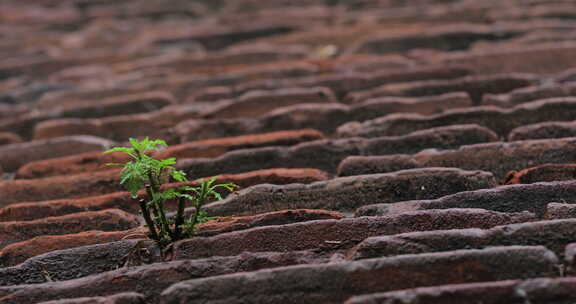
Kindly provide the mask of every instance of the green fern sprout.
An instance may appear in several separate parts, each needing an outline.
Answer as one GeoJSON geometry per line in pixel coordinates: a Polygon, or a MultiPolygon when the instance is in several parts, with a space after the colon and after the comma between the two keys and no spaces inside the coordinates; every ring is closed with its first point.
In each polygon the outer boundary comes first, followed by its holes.
{"type": "Polygon", "coordinates": [[[205,203],[212,199],[222,199],[221,194],[216,190],[220,188],[232,192],[238,187],[232,183],[220,184],[215,184],[216,178],[198,181],[198,186],[183,186],[172,188],[162,189],[162,185],[171,182],[188,182],[185,171],[175,169],[176,158],[156,159],[149,155],[151,151],[158,151],[168,146],[164,140],[150,140],[146,138],[141,141],[131,138],[129,139],[130,147],[116,147],[108,150],[103,153],[121,152],[130,156],[131,160],[123,164],[113,163],[106,164],[112,166],[122,166],[120,184],[128,191],[134,199],[138,199],[144,220],[149,229],[150,237],[162,247],[193,234],[197,225],[211,219],[202,208],[205,203]],[[178,200],[176,215],[173,220],[169,220],[166,215],[166,203],[171,200],[178,200]],[[196,211],[186,220],[184,212],[186,206],[186,202],[190,202],[196,211]],[[145,190],[146,196],[139,199],[139,194],[140,190],[145,190]]]}

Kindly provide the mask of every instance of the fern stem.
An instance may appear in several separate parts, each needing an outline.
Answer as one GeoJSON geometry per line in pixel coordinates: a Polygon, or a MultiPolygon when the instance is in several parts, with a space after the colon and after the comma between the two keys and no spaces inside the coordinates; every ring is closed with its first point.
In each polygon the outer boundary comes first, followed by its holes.
{"type": "Polygon", "coordinates": [[[185,204],[186,199],[182,197],[180,197],[178,201],[178,207],[176,216],[175,221],[175,225],[173,239],[178,241],[181,237],[181,230],[182,232],[181,226],[184,222],[184,218],[185,204]]]}
{"type": "Polygon", "coordinates": [[[191,226],[190,224],[191,229],[190,233],[191,235],[194,231],[198,222],[198,220],[200,213],[202,207],[206,200],[208,192],[207,193],[208,188],[207,188],[205,183],[201,183],[201,190],[196,201],[195,207],[195,211],[193,217],[191,221],[191,226]]]}
{"type": "Polygon", "coordinates": [[[150,216],[150,213],[145,201],[146,200],[140,199],[139,202],[141,210],[142,210],[143,216],[147,225],[149,229],[149,232],[152,238],[153,239],[158,241],[159,237],[154,225],[154,223],[150,216]]]}
{"type": "Polygon", "coordinates": [[[158,219],[159,223],[160,234],[160,238],[159,240],[163,238],[165,236],[170,236],[170,229],[163,209],[163,205],[162,205],[157,201],[159,200],[154,200],[154,193],[156,193],[150,185],[146,185],[146,191],[148,195],[149,199],[149,200],[154,201],[153,206],[153,210],[154,216],[158,219]]]}
{"type": "MultiPolygon", "coordinates": [[[[171,234],[170,228],[168,223],[164,209],[164,202],[162,199],[162,202],[157,201],[157,207],[160,218],[160,221],[163,228],[166,234],[170,236],[171,234]]],[[[159,180],[157,181],[152,171],[149,171],[148,174],[150,185],[150,186],[155,193],[160,193],[160,185],[159,187],[160,182],[159,180]]]]}
{"type": "Polygon", "coordinates": [[[197,205],[195,208],[194,215],[192,216],[191,223],[189,227],[190,230],[189,233],[191,235],[193,234],[196,227],[197,221],[198,223],[198,218],[200,213],[200,209],[197,205]]]}
{"type": "MultiPolygon", "coordinates": [[[[152,201],[154,197],[154,194],[150,186],[148,185],[145,186],[146,191],[149,201],[152,201]]],[[[153,204],[152,207],[152,211],[155,217],[155,218],[159,218],[159,212],[156,204],[153,204]]]]}

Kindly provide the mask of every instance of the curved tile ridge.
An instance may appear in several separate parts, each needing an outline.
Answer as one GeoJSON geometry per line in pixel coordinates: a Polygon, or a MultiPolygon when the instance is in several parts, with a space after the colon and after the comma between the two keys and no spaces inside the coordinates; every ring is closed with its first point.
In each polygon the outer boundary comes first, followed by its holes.
{"type": "Polygon", "coordinates": [[[116,142],[106,139],[98,137],[85,135],[76,135],[44,140],[40,140],[4,145],[0,146],[0,165],[6,172],[14,172],[20,167],[30,162],[46,159],[72,155],[85,152],[104,150],[115,146],[116,142]]]}
{"type": "Polygon", "coordinates": [[[496,183],[491,173],[480,171],[468,171],[452,168],[428,168],[424,169],[406,170],[383,174],[364,175],[336,178],[306,185],[300,184],[293,184],[280,186],[265,184],[255,186],[239,191],[237,195],[230,196],[224,200],[206,205],[205,210],[213,216],[240,215],[286,209],[305,208],[352,211],[361,206],[377,202],[391,203],[422,198],[436,198],[463,191],[495,187],[496,183]]]}
{"type": "Polygon", "coordinates": [[[370,237],[360,243],[347,254],[352,259],[361,259],[408,254],[414,254],[430,252],[436,252],[475,248],[479,249],[493,246],[526,245],[539,245],[544,246],[560,257],[564,257],[566,246],[574,242],[573,232],[576,227],[576,219],[565,219],[563,220],[541,221],[508,224],[485,229],[474,228],[470,229],[435,230],[414,232],[383,236],[370,237]]]}
{"type": "Polygon", "coordinates": [[[105,296],[123,292],[134,291],[144,294],[148,303],[158,303],[160,293],[172,284],[185,280],[200,277],[208,277],[244,271],[255,271],[260,269],[311,263],[326,263],[327,259],[311,252],[280,252],[246,253],[237,256],[219,257],[213,257],[205,259],[173,261],[133,267],[125,267],[76,279],[36,284],[28,284],[0,287],[0,301],[7,301],[11,303],[34,303],[42,301],[91,296],[105,296]]]}
{"type": "Polygon", "coordinates": [[[455,125],[419,131],[402,136],[392,137],[331,139],[319,140],[303,143],[290,147],[265,147],[232,151],[215,158],[184,159],[179,164],[179,168],[187,171],[189,176],[200,177],[211,176],[222,172],[237,173],[265,168],[288,167],[304,167],[320,169],[330,173],[335,172],[339,163],[347,157],[355,155],[384,155],[400,153],[410,153],[431,148],[447,149],[475,143],[485,143],[497,140],[496,134],[488,129],[474,125],[455,125]]]}
{"type": "Polygon", "coordinates": [[[450,109],[470,107],[472,103],[467,94],[462,92],[456,92],[436,96],[417,98],[394,97],[373,99],[354,105],[347,105],[335,103],[329,104],[307,104],[291,106],[278,109],[258,118],[248,119],[214,119],[208,120],[190,119],[176,125],[171,131],[178,135],[183,141],[242,135],[253,133],[260,133],[283,130],[310,128],[318,130],[328,134],[333,134],[337,127],[349,121],[362,121],[379,117],[392,113],[401,112],[411,112],[429,115],[439,113],[450,109]]]}
{"type": "Polygon", "coordinates": [[[410,211],[434,209],[459,208],[479,208],[503,212],[517,212],[528,211],[534,213],[540,218],[544,216],[548,204],[554,202],[572,202],[576,201],[576,181],[566,181],[564,182],[557,182],[511,185],[490,189],[484,189],[472,191],[467,191],[445,196],[434,200],[417,200],[400,202],[392,204],[377,204],[365,206],[357,209],[356,216],[370,216],[394,214],[410,211]]]}
{"type": "MultiPolygon", "coordinates": [[[[166,158],[170,157],[183,158],[216,157],[233,150],[269,146],[289,146],[308,141],[316,140],[325,138],[321,132],[310,129],[302,130],[290,130],[221,138],[189,142],[173,145],[153,155],[157,158],[166,158]]],[[[104,164],[108,163],[125,163],[128,159],[124,153],[117,153],[103,154],[101,150],[96,152],[81,153],[70,156],[30,162],[18,169],[16,177],[25,179],[74,174],[109,170],[112,169],[104,164]]]]}
{"type": "Polygon", "coordinates": [[[165,304],[192,301],[201,301],[207,303],[240,303],[249,299],[253,303],[280,303],[287,299],[298,299],[299,303],[341,303],[351,296],[365,293],[389,291],[408,288],[460,283],[515,279],[523,279],[555,275],[558,260],[554,254],[542,247],[529,247],[511,246],[477,250],[468,250],[372,259],[354,262],[292,266],[249,273],[241,273],[186,281],[175,284],[165,290],[161,295],[161,303],[165,304]],[[454,271],[454,269],[466,269],[466,271],[454,271]],[[523,267],[528,264],[532,267],[523,267]]]}
{"type": "Polygon", "coordinates": [[[106,209],[97,211],[88,211],[54,217],[47,217],[31,221],[22,221],[0,222],[0,248],[4,248],[7,245],[39,236],[48,235],[60,235],[92,230],[112,231],[125,230],[136,227],[140,225],[140,221],[137,216],[118,209],[106,209]]]}
{"type": "Polygon", "coordinates": [[[572,163],[576,162],[576,156],[572,153],[576,147],[576,138],[567,138],[532,140],[509,142],[495,142],[467,145],[451,150],[424,150],[415,154],[405,154],[370,156],[351,156],[344,159],[340,164],[338,170],[338,175],[343,176],[391,172],[404,169],[432,167],[440,166],[453,167],[469,170],[483,170],[492,172],[498,181],[504,181],[509,172],[545,164],[551,164],[572,163]]]}
{"type": "Polygon", "coordinates": [[[488,228],[498,225],[527,222],[535,220],[534,215],[528,212],[516,213],[505,213],[476,209],[448,209],[444,210],[426,210],[386,216],[318,220],[282,225],[258,227],[244,230],[225,233],[210,237],[196,237],[180,241],[175,245],[174,258],[179,259],[193,259],[207,257],[215,255],[224,256],[239,254],[243,252],[287,251],[320,249],[324,252],[331,252],[347,250],[363,240],[370,237],[418,231],[473,228],[488,228]],[[264,237],[267,241],[261,242],[264,237]]]}
{"type": "MultiPolygon", "coordinates": [[[[9,219],[31,219],[51,215],[58,215],[76,212],[83,210],[98,210],[113,207],[136,213],[139,208],[130,197],[129,193],[122,190],[118,183],[120,174],[117,169],[106,171],[64,176],[60,176],[31,180],[20,180],[0,182],[0,190],[7,195],[0,197],[0,222],[9,219]]],[[[307,183],[329,179],[329,175],[321,170],[306,168],[272,168],[245,172],[238,174],[221,174],[216,176],[218,183],[234,183],[243,188],[263,183],[279,184],[296,183],[307,183]]],[[[179,183],[166,184],[166,187],[173,187],[183,185],[179,183]]],[[[193,186],[197,185],[197,181],[192,181],[185,184],[193,186]]]]}
{"type": "Polygon", "coordinates": [[[476,303],[478,299],[482,299],[482,303],[487,304],[507,303],[524,302],[529,301],[533,303],[571,303],[575,301],[576,297],[573,292],[576,287],[576,279],[572,277],[568,278],[539,278],[527,280],[511,280],[492,282],[486,282],[463,284],[445,285],[430,287],[426,287],[381,293],[370,294],[354,297],[345,302],[345,304],[401,303],[405,304],[434,303],[440,303],[445,301],[457,303],[476,303]]]}
{"type": "Polygon", "coordinates": [[[454,124],[468,124],[473,123],[490,128],[500,136],[507,136],[514,128],[529,124],[548,121],[572,121],[576,112],[576,98],[572,97],[552,98],[525,103],[509,109],[504,109],[492,106],[484,106],[471,108],[455,109],[440,114],[429,116],[399,113],[385,116],[360,123],[356,122],[350,122],[339,127],[337,133],[340,137],[391,135],[401,135],[423,129],[454,124]]]}

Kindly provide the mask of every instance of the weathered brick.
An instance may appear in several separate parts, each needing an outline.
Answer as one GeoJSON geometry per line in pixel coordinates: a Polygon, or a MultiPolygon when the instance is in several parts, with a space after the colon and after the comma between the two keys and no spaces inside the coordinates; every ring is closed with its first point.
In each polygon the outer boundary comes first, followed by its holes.
{"type": "Polygon", "coordinates": [[[575,150],[576,138],[561,138],[559,139],[533,140],[510,142],[497,142],[468,145],[452,150],[425,150],[415,154],[404,154],[377,156],[352,156],[345,159],[339,164],[338,175],[342,176],[391,172],[404,169],[431,167],[453,167],[468,170],[484,170],[493,173],[497,180],[504,181],[508,172],[538,165],[549,164],[575,163],[576,159],[570,152],[575,150]]]}
{"type": "Polygon", "coordinates": [[[570,82],[562,84],[556,84],[556,83],[545,85],[532,86],[515,89],[508,93],[498,95],[488,94],[483,95],[482,105],[494,105],[502,107],[512,107],[520,104],[542,99],[546,99],[560,97],[570,97],[575,95],[576,91],[576,85],[570,82]]]}
{"type": "Polygon", "coordinates": [[[426,116],[414,114],[398,114],[385,116],[360,123],[354,122],[345,124],[338,128],[337,134],[342,137],[358,136],[401,135],[418,130],[455,124],[476,124],[487,127],[495,132],[500,136],[506,136],[515,128],[525,125],[548,121],[572,121],[576,107],[576,99],[571,97],[565,98],[555,98],[536,101],[520,105],[509,109],[505,109],[489,106],[451,110],[444,113],[431,116],[426,116]]]}
{"type": "Polygon", "coordinates": [[[538,278],[524,281],[512,280],[489,282],[462,284],[446,285],[373,294],[354,297],[344,303],[349,304],[401,303],[406,304],[429,303],[476,303],[478,299],[482,299],[482,303],[486,304],[509,303],[528,301],[535,303],[572,303],[576,298],[572,291],[576,284],[575,278],[538,278]]]}
{"type": "MultiPolygon", "coordinates": [[[[139,205],[130,196],[129,192],[114,192],[106,194],[101,193],[113,191],[118,191],[117,182],[111,182],[108,187],[100,188],[97,192],[83,193],[87,191],[80,188],[83,198],[69,198],[41,201],[14,203],[8,202],[7,206],[0,209],[0,222],[7,221],[20,221],[37,219],[47,216],[57,216],[89,210],[93,211],[111,208],[117,208],[136,214],[140,209],[139,205]]],[[[284,184],[299,183],[303,184],[326,180],[329,178],[328,174],[319,170],[302,168],[290,169],[275,169],[259,170],[238,174],[225,174],[217,176],[216,183],[233,183],[242,188],[246,188],[255,185],[267,183],[280,185],[284,184]]],[[[17,195],[12,201],[23,201],[27,199],[40,199],[45,194],[53,197],[66,196],[71,193],[63,191],[53,193],[45,189],[53,189],[49,182],[47,187],[28,188],[33,192],[39,190],[42,195],[37,193],[31,196],[26,193],[17,195]]],[[[63,185],[64,189],[68,189],[72,186],[66,184],[67,179],[56,178],[54,184],[63,185]]],[[[93,178],[100,187],[102,187],[106,180],[98,182],[98,178],[93,178]]],[[[40,180],[34,180],[30,183],[25,183],[24,186],[37,184],[40,180]]],[[[180,186],[183,184],[175,183],[165,187],[180,186]]],[[[166,206],[171,209],[175,207],[169,202],[166,206]]],[[[196,186],[197,182],[191,182],[187,185],[196,186]]],[[[115,171],[112,175],[119,176],[119,172],[115,171]]],[[[74,181],[79,176],[72,176],[74,181]]],[[[224,197],[229,193],[221,193],[224,197]]],[[[73,196],[79,196],[75,192],[73,196]]],[[[105,177],[110,175],[106,172],[105,177]]],[[[89,174],[87,179],[91,180],[89,174]]]]}
{"type": "Polygon", "coordinates": [[[48,217],[32,221],[12,222],[4,222],[0,223],[0,234],[2,238],[0,245],[2,248],[12,243],[29,239],[37,236],[48,235],[59,235],[83,231],[94,230],[112,231],[117,230],[125,230],[139,226],[139,220],[136,216],[117,209],[106,209],[99,211],[89,211],[56,217],[48,217]]]}
{"type": "Polygon", "coordinates": [[[208,277],[244,271],[253,271],[261,269],[309,263],[323,263],[327,260],[311,252],[269,252],[265,253],[245,253],[239,256],[223,257],[214,257],[206,259],[174,261],[134,267],[126,267],[73,280],[35,284],[0,287],[0,299],[14,303],[24,303],[91,296],[105,296],[123,292],[135,291],[144,295],[147,302],[155,303],[159,302],[159,295],[166,288],[175,283],[185,280],[200,277],[208,277]]]}
{"type": "Polygon", "coordinates": [[[337,127],[348,121],[355,120],[362,121],[379,117],[387,114],[406,111],[424,114],[440,113],[449,109],[471,106],[471,99],[464,93],[450,93],[438,96],[415,98],[396,97],[368,100],[359,104],[347,105],[335,103],[313,104],[304,104],[280,108],[258,118],[226,119],[190,119],[182,122],[174,127],[172,131],[181,137],[182,142],[192,140],[234,136],[275,131],[311,128],[330,134],[334,133],[337,127]]]}
{"type": "Polygon", "coordinates": [[[524,279],[554,275],[555,265],[558,261],[554,254],[542,247],[498,247],[484,250],[469,250],[374,259],[354,262],[295,266],[260,271],[253,273],[243,273],[191,280],[175,284],[161,294],[161,303],[180,303],[193,300],[208,303],[240,303],[249,299],[253,303],[277,303],[289,299],[298,299],[299,303],[339,303],[354,295],[436,285],[514,279],[524,279]],[[464,267],[466,271],[453,271],[464,267]],[[531,267],[521,267],[529,263],[531,267]]]}
{"type": "Polygon", "coordinates": [[[174,97],[170,94],[166,92],[146,92],[132,95],[110,97],[104,100],[100,100],[96,103],[92,100],[69,102],[62,106],[57,105],[50,110],[59,113],[56,115],[51,114],[51,117],[70,118],[95,118],[109,116],[140,113],[153,111],[175,103],[174,97]]]}
{"type": "Polygon", "coordinates": [[[41,302],[38,304],[140,304],[145,302],[145,298],[142,294],[138,293],[130,292],[126,292],[104,297],[85,297],[69,299],[56,300],[52,301],[41,302]]]}
{"type": "Polygon", "coordinates": [[[558,219],[576,218],[576,204],[550,202],[552,203],[547,204],[545,213],[543,217],[545,219],[551,219],[549,220],[558,219]]]}
{"type": "Polygon", "coordinates": [[[544,122],[526,125],[518,127],[510,131],[507,137],[508,141],[527,140],[536,139],[555,138],[570,137],[576,137],[576,123],[572,121],[566,122],[544,122]]]}
{"type": "Polygon", "coordinates": [[[156,154],[155,157],[162,158],[170,157],[185,158],[216,157],[232,150],[261,147],[266,146],[288,146],[295,145],[300,143],[314,140],[323,139],[324,135],[318,131],[310,129],[304,130],[282,131],[225,138],[220,138],[208,140],[189,142],[172,146],[156,154]]]}
{"type": "MultiPolygon", "coordinates": [[[[51,249],[28,246],[26,248],[38,254],[14,251],[10,252],[5,250],[21,243],[12,244],[0,251],[0,258],[6,267],[0,269],[0,286],[10,286],[15,285],[45,283],[50,278],[57,281],[73,279],[93,274],[114,270],[122,264],[123,260],[140,242],[148,244],[153,248],[153,241],[131,240],[118,241],[107,236],[111,234],[120,234],[116,232],[91,231],[80,233],[86,237],[91,236],[103,243],[77,242],[77,247],[64,250],[55,243],[59,240],[66,240],[67,235],[39,237],[44,240],[51,239],[51,242],[41,241],[36,242],[37,245],[54,245],[51,249]],[[33,258],[26,260],[29,256],[33,258]]],[[[27,242],[33,243],[38,238],[34,238],[27,242]]]]}
{"type": "Polygon", "coordinates": [[[417,31],[393,32],[367,38],[356,47],[355,52],[360,53],[375,53],[380,54],[402,52],[417,48],[428,49],[435,49],[445,51],[452,51],[465,49],[469,48],[472,43],[479,40],[490,40],[511,38],[519,33],[505,27],[498,30],[500,35],[496,35],[490,26],[470,24],[459,24],[459,26],[445,25],[434,27],[430,27],[417,31]]]}
{"type": "Polygon", "coordinates": [[[206,205],[205,210],[211,215],[215,216],[251,214],[276,210],[299,208],[318,208],[331,210],[352,211],[361,206],[377,202],[384,202],[388,203],[425,198],[431,199],[458,192],[495,187],[496,183],[492,175],[482,171],[467,171],[450,168],[430,168],[422,170],[407,170],[384,174],[363,175],[335,178],[327,181],[317,182],[308,185],[296,184],[279,186],[273,185],[258,185],[238,192],[238,195],[229,196],[227,199],[206,205]]]}
{"type": "Polygon", "coordinates": [[[85,152],[103,150],[107,149],[115,145],[115,142],[101,138],[90,136],[71,136],[46,140],[33,141],[0,146],[0,164],[7,172],[13,172],[23,165],[29,162],[50,158],[60,157],[85,152]]]}
{"type": "Polygon", "coordinates": [[[191,176],[202,177],[225,172],[233,173],[254,170],[261,168],[290,167],[304,167],[317,168],[330,173],[336,172],[336,168],[341,161],[352,155],[382,155],[400,153],[412,153],[423,149],[436,148],[452,148],[468,144],[495,141],[498,137],[488,129],[472,125],[442,127],[414,132],[404,136],[390,137],[381,137],[368,139],[362,138],[353,138],[328,140],[318,140],[300,144],[290,147],[267,147],[232,151],[215,158],[207,159],[191,159],[181,161],[179,165],[181,169],[188,171],[191,176]]]}
{"type": "Polygon", "coordinates": [[[445,196],[434,200],[420,200],[400,202],[392,204],[378,204],[361,207],[356,212],[356,216],[371,216],[402,213],[408,211],[435,209],[458,208],[479,208],[503,212],[517,212],[528,211],[534,213],[540,218],[544,216],[547,206],[550,202],[561,201],[571,202],[576,201],[576,197],[573,193],[576,183],[572,181],[558,182],[512,185],[504,186],[492,189],[485,189],[473,191],[467,191],[445,196]]]}
{"type": "Polygon", "coordinates": [[[536,76],[520,74],[504,74],[502,75],[476,76],[471,76],[450,80],[430,80],[391,84],[364,91],[350,93],[345,99],[349,102],[357,102],[372,98],[384,96],[393,96],[416,97],[428,96],[444,94],[454,92],[466,92],[471,98],[475,105],[481,104],[483,94],[495,94],[508,92],[518,88],[524,87],[535,84],[537,79],[536,76]]]}
{"type": "Polygon", "coordinates": [[[498,225],[530,221],[534,220],[534,216],[528,213],[502,213],[477,209],[451,209],[447,210],[430,210],[397,214],[388,216],[317,220],[278,226],[260,227],[208,237],[198,237],[180,241],[175,244],[174,257],[178,259],[193,259],[214,256],[226,256],[238,254],[245,252],[288,251],[323,248],[323,250],[348,249],[369,237],[418,231],[471,228],[475,227],[488,228],[498,225]]]}
{"type": "Polygon", "coordinates": [[[564,257],[565,247],[572,242],[571,233],[576,225],[576,220],[571,219],[563,220],[550,220],[524,223],[515,223],[484,229],[459,229],[415,232],[384,236],[371,237],[364,240],[349,252],[349,257],[353,259],[362,259],[409,254],[450,251],[464,249],[478,249],[496,246],[521,246],[544,246],[560,257],[564,257]]]}
{"type": "MultiPolygon", "coordinates": [[[[175,157],[179,159],[186,158],[216,157],[232,150],[265,146],[285,146],[294,145],[298,143],[324,138],[323,134],[314,130],[295,130],[293,131],[283,131],[227,138],[221,138],[209,140],[189,142],[171,146],[158,153],[155,153],[154,157],[159,158],[175,157]]],[[[109,170],[107,163],[124,163],[129,159],[126,155],[122,153],[101,154],[103,152],[89,152],[61,158],[55,158],[47,160],[33,161],[21,167],[17,172],[17,178],[35,178],[109,170]]]]}
{"type": "Polygon", "coordinates": [[[35,263],[39,260],[42,261],[51,257],[64,261],[59,263],[53,262],[51,265],[55,268],[58,263],[57,275],[64,279],[71,272],[75,274],[66,279],[72,279],[80,269],[76,263],[83,264],[83,253],[89,253],[89,259],[98,260],[94,256],[98,251],[108,258],[100,259],[98,264],[94,263],[84,269],[91,269],[88,273],[111,270],[118,266],[120,259],[129,253],[129,249],[134,248],[134,243],[130,245],[124,242],[114,243],[128,239],[140,239],[145,238],[145,228],[139,227],[131,230],[111,231],[101,231],[95,230],[57,235],[42,235],[8,245],[0,250],[0,260],[4,266],[13,266],[23,263],[20,267],[6,269],[7,273],[14,275],[14,271],[23,275],[6,277],[6,281],[0,281],[0,285],[15,285],[29,283],[45,282],[46,278],[42,277],[41,281],[28,281],[29,276],[35,278],[41,277],[41,273],[30,273],[29,265],[37,266],[45,263],[35,263]],[[68,264],[70,259],[76,260],[73,268],[68,264]],[[101,263],[107,264],[109,267],[102,267],[101,263]],[[107,255],[109,251],[114,252],[107,255]],[[24,262],[30,259],[33,261],[24,262]],[[61,254],[65,257],[60,258],[61,254]]]}
{"type": "Polygon", "coordinates": [[[576,45],[572,42],[551,43],[532,46],[523,46],[501,49],[491,49],[476,51],[453,53],[448,53],[431,60],[435,63],[443,63],[449,65],[465,66],[481,74],[508,73],[512,72],[545,74],[557,73],[573,67],[570,60],[576,55],[576,45]]]}

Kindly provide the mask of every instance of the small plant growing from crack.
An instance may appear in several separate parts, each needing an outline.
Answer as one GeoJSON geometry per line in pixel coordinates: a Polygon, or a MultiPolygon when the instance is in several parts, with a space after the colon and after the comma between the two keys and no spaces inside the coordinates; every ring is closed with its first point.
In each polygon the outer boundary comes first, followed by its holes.
{"type": "Polygon", "coordinates": [[[175,169],[176,158],[156,159],[150,156],[151,152],[168,147],[164,140],[150,140],[146,138],[140,141],[136,139],[130,138],[130,147],[116,147],[108,150],[103,153],[121,152],[130,156],[131,160],[123,164],[111,163],[106,165],[123,167],[121,173],[120,184],[131,193],[132,198],[138,199],[143,217],[149,230],[149,237],[158,243],[160,248],[164,248],[176,241],[193,235],[197,225],[207,221],[211,219],[202,208],[206,202],[212,199],[222,199],[221,194],[216,190],[220,188],[232,192],[238,187],[233,183],[215,184],[216,178],[199,180],[197,186],[184,186],[169,188],[162,187],[165,183],[174,182],[188,182],[185,172],[175,169]],[[172,218],[167,217],[166,203],[172,200],[178,201],[176,215],[172,218]],[[185,208],[188,202],[196,209],[189,218],[185,219],[185,208]],[[145,189],[145,197],[139,197],[139,192],[145,189]]]}

